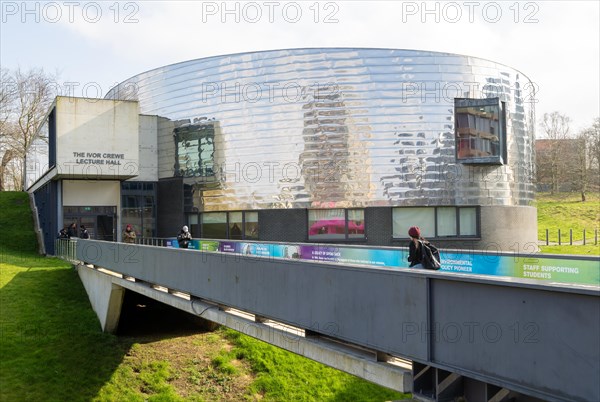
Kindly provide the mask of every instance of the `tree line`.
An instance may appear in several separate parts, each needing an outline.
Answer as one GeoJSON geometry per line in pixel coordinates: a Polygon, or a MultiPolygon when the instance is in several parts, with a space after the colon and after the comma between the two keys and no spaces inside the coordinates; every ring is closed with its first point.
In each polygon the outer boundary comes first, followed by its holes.
{"type": "Polygon", "coordinates": [[[600,188],[600,118],[596,118],[591,126],[577,132],[572,132],[570,127],[571,119],[564,114],[556,111],[551,113],[545,113],[541,121],[541,132],[536,144],[536,172],[538,189],[550,192],[554,194],[563,191],[580,191],[582,201],[586,201],[586,194],[590,191],[598,192],[600,188]]]}

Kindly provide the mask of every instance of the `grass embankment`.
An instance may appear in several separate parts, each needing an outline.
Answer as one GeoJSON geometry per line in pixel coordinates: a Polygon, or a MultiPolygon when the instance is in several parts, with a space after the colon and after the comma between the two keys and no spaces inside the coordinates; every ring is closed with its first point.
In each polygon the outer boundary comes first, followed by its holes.
{"type": "Polygon", "coordinates": [[[547,253],[567,254],[600,255],[600,244],[594,244],[594,234],[596,230],[600,230],[600,195],[596,193],[588,193],[586,202],[582,202],[579,193],[559,193],[554,195],[547,193],[536,193],[536,204],[538,216],[538,239],[545,242],[546,236],[546,229],[548,229],[550,246],[541,246],[542,252],[547,253]],[[569,230],[573,228],[573,239],[574,245],[569,245],[570,237],[569,230]],[[557,245],[558,241],[558,229],[561,229],[561,246],[557,245]],[[583,235],[584,229],[586,233],[586,245],[582,245],[583,235]]]}
{"type": "Polygon", "coordinates": [[[247,400],[280,401],[380,401],[399,399],[407,396],[383,388],[240,334],[234,331],[222,328],[214,332],[202,332],[168,327],[163,332],[140,336],[115,336],[103,333],[76,272],[60,259],[38,257],[27,197],[25,193],[0,193],[0,401],[234,401],[247,400]]]}

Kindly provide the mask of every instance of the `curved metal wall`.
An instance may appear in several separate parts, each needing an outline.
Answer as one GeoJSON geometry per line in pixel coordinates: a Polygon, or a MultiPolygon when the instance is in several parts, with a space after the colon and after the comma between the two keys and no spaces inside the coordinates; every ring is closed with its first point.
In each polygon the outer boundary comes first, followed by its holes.
{"type": "Polygon", "coordinates": [[[159,137],[159,154],[162,159],[159,176],[163,178],[175,176],[175,149],[172,129],[195,121],[214,122],[214,181],[191,177],[184,180],[193,187],[195,207],[201,210],[438,205],[528,205],[534,196],[533,175],[534,114],[532,92],[533,85],[527,77],[512,68],[483,59],[452,54],[410,50],[326,48],[322,49],[293,49],[236,54],[193,60],[156,69],[135,76],[113,88],[106,98],[139,99],[141,112],[167,118],[159,137]],[[479,98],[498,97],[506,103],[508,161],[503,165],[464,165],[455,162],[454,98],[479,98]]]}

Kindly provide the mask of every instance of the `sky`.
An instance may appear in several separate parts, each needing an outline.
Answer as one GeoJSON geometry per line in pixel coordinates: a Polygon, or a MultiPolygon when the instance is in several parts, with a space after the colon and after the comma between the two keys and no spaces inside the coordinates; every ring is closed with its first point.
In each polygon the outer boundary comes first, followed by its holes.
{"type": "Polygon", "coordinates": [[[600,112],[600,1],[316,1],[105,1],[66,1],[30,2],[1,0],[0,5],[0,67],[10,69],[43,68],[45,72],[58,74],[56,85],[62,95],[102,97],[117,83],[142,72],[186,60],[233,53],[275,49],[311,47],[360,47],[414,49],[455,53],[484,58],[513,67],[527,76],[534,83],[537,121],[545,114],[557,111],[571,118],[571,129],[574,133],[591,125],[600,112]]]}

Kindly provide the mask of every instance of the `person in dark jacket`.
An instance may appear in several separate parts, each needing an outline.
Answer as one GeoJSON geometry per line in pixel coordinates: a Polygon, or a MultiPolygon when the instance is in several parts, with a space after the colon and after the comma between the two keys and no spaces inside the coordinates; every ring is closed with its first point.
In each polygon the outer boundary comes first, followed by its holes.
{"type": "Polygon", "coordinates": [[[58,238],[61,239],[69,239],[69,236],[67,226],[59,231],[58,238]]]}
{"type": "Polygon", "coordinates": [[[72,223],[69,227],[68,229],[68,233],[69,237],[76,237],[78,236],[78,232],[77,228],[76,223],[72,223]]]}
{"type": "Polygon", "coordinates": [[[89,233],[85,226],[84,225],[80,225],[80,233],[79,237],[82,239],[88,239],[90,238],[89,233]]]}
{"type": "Polygon", "coordinates": [[[421,245],[420,241],[427,241],[421,237],[421,232],[419,226],[413,226],[409,228],[408,234],[411,238],[409,245],[409,253],[408,260],[411,268],[423,268],[422,261],[422,252],[421,245]]]}
{"type": "Polygon", "coordinates": [[[179,248],[183,248],[187,249],[192,239],[192,237],[187,226],[183,226],[180,232],[177,237],[179,248]]]}

